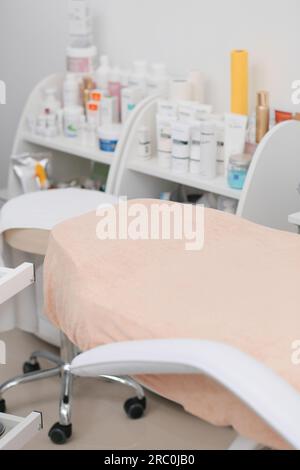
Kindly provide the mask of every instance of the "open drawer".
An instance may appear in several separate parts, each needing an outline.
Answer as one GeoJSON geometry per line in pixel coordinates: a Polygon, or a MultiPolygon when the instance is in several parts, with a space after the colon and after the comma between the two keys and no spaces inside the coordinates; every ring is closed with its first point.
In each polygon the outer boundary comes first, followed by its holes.
{"type": "Polygon", "coordinates": [[[0,305],[12,298],[20,292],[31,285],[35,282],[35,272],[34,265],[28,263],[24,263],[17,268],[13,269],[4,268],[0,267],[0,305]]]}
{"type": "Polygon", "coordinates": [[[42,414],[38,412],[33,412],[26,418],[21,418],[0,413],[0,432],[2,436],[0,434],[0,450],[20,450],[35,437],[36,434],[42,429],[43,425],[42,414]]]}

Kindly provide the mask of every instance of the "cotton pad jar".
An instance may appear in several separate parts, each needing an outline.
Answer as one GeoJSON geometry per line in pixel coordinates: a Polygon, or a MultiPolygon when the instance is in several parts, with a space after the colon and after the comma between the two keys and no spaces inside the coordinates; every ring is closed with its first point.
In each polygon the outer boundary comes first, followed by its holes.
{"type": "Polygon", "coordinates": [[[233,189],[242,190],[244,186],[247,175],[251,162],[251,155],[247,154],[242,154],[240,155],[235,155],[230,157],[228,170],[228,182],[229,186],[233,189]]]}
{"type": "Polygon", "coordinates": [[[122,125],[121,127],[121,125],[114,124],[116,125],[108,126],[103,126],[99,128],[99,144],[100,150],[104,152],[111,153],[115,152],[118,143],[120,138],[122,125]]]}
{"type": "Polygon", "coordinates": [[[70,73],[89,74],[93,73],[96,69],[97,61],[97,50],[96,46],[89,46],[91,47],[80,48],[68,47],[67,52],[67,71],[70,73]]]}

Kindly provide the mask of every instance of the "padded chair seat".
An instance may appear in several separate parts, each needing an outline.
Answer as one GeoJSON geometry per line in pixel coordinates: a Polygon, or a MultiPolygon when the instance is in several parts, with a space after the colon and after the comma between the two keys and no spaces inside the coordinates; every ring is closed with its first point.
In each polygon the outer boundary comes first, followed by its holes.
{"type": "MultiPolygon", "coordinates": [[[[299,368],[292,364],[292,343],[300,337],[299,292],[300,266],[300,236],[266,228],[218,211],[205,210],[205,245],[201,252],[187,252],[183,241],[143,241],[117,240],[99,241],[96,236],[96,228],[100,218],[93,213],[71,220],[56,227],[52,233],[45,265],[45,286],[46,312],[53,323],[58,327],[83,351],[108,343],[133,340],[180,338],[209,340],[227,343],[254,357],[278,373],[300,392],[300,379],[299,368]]],[[[141,379],[147,386],[162,395],[183,405],[186,410],[216,425],[223,426],[231,425],[242,435],[276,448],[285,448],[284,443],[241,403],[218,385],[204,377],[148,376],[141,379]]],[[[152,201],[141,201],[149,208],[152,201]]],[[[256,388],[260,384],[249,384],[256,388]]]]}
{"type": "Polygon", "coordinates": [[[114,203],[117,201],[116,197],[100,192],[78,189],[69,188],[69,189],[54,190],[44,191],[26,194],[13,199],[6,203],[1,210],[0,230],[3,233],[10,230],[19,229],[33,229],[51,231],[55,225],[67,220],[97,209],[101,203],[114,203]]]}

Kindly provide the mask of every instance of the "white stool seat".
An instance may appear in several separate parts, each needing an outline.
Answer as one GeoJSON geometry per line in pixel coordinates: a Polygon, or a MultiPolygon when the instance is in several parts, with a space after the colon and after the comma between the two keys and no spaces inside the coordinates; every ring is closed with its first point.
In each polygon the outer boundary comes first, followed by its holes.
{"type": "Polygon", "coordinates": [[[69,219],[79,216],[97,209],[100,204],[108,204],[117,202],[117,198],[105,193],[80,189],[71,189],[52,190],[26,194],[13,199],[4,205],[1,212],[0,228],[2,233],[8,230],[17,229],[29,229],[52,230],[54,226],[69,219]]]}

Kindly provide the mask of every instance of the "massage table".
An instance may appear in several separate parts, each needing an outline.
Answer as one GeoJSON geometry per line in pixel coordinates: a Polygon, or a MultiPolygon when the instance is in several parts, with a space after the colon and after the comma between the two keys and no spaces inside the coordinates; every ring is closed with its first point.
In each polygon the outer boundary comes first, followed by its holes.
{"type": "MultiPolygon", "coordinates": [[[[212,210],[205,210],[205,242],[203,251],[187,252],[183,240],[156,241],[108,240],[100,242],[96,236],[96,228],[102,213],[91,213],[56,226],[51,235],[44,269],[45,291],[45,309],[49,319],[84,353],[64,368],[66,375],[93,376],[119,374],[137,375],[140,383],[159,394],[182,405],[186,411],[217,426],[231,426],[246,440],[233,447],[255,448],[257,443],[276,449],[300,448],[299,422],[300,414],[300,377],[298,368],[292,363],[292,346],[300,333],[299,299],[300,259],[300,239],[298,235],[267,228],[231,215],[212,210]]],[[[149,211],[153,201],[130,201],[129,206],[137,202],[145,205],[149,211]]]]}

